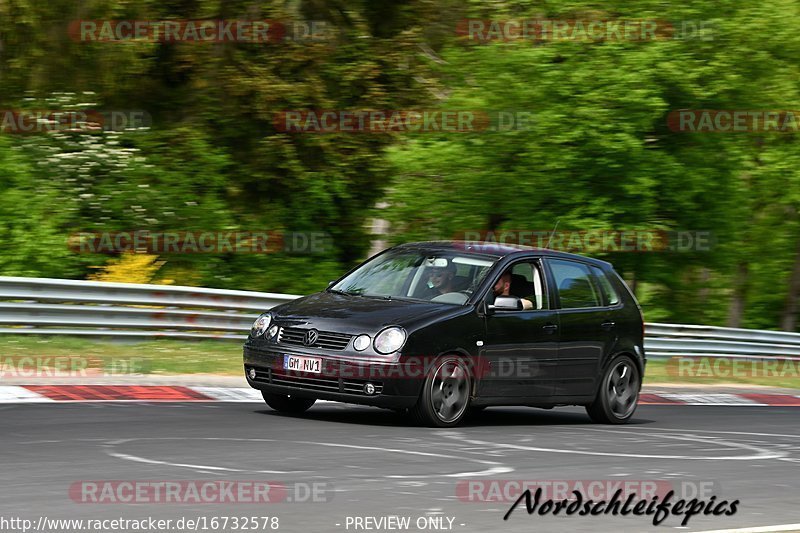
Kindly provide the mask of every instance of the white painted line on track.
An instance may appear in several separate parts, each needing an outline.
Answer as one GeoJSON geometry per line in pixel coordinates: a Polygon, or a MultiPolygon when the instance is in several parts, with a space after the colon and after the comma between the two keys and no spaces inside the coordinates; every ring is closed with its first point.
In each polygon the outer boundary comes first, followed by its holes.
{"type": "Polygon", "coordinates": [[[677,394],[663,393],[658,396],[690,405],[717,405],[767,406],[767,404],[757,402],[748,398],[735,394],[718,393],[716,394],[689,394],[683,393],[677,394]]]}
{"type": "MultiPolygon", "coordinates": [[[[232,472],[247,472],[247,470],[237,469],[225,467],[179,463],[175,463],[145,458],[132,455],[115,452],[107,452],[109,456],[116,458],[135,462],[139,462],[149,464],[163,465],[201,470],[221,471],[232,472]]],[[[266,470],[256,470],[255,473],[278,474],[288,474],[307,473],[310,471],[288,471],[266,470]]]]}
{"type": "Polygon", "coordinates": [[[21,386],[0,386],[0,403],[51,403],[55,401],[37,393],[29,390],[21,386]]]}
{"type": "Polygon", "coordinates": [[[800,531],[800,523],[793,524],[790,524],[744,528],[733,529],[717,530],[698,532],[699,533],[760,533],[783,532],[795,532],[800,531]]]}
{"type": "MultiPolygon", "coordinates": [[[[467,460],[486,465],[491,465],[491,468],[478,472],[465,472],[449,474],[419,475],[388,475],[385,477],[395,479],[437,477],[459,477],[482,476],[508,473],[515,469],[506,466],[502,466],[499,462],[474,459],[467,459],[467,460]]],[[[464,461],[463,457],[428,452],[367,446],[331,443],[325,443],[306,441],[294,441],[303,444],[313,444],[323,446],[349,448],[369,450],[384,451],[392,453],[402,453],[423,456],[448,458],[464,461]]]]}
{"type": "MultiPolygon", "coordinates": [[[[688,433],[703,433],[728,434],[746,436],[758,436],[779,437],[800,438],[800,434],[761,433],[757,432],[726,431],[716,430],[707,430],[692,428],[641,428],[631,425],[624,426],[624,431],[664,431],[688,433]]],[[[603,430],[606,431],[613,431],[611,430],[603,430]]]]}
{"type": "MultiPolygon", "coordinates": [[[[443,436],[465,443],[474,445],[522,451],[534,451],[565,454],[631,458],[666,459],[691,460],[739,460],[751,460],[780,459],[788,456],[786,452],[770,450],[742,443],[718,440],[711,438],[658,434],[656,438],[663,438],[717,445],[752,451],[754,455],[726,456],[702,456],[643,454],[615,452],[606,452],[582,450],[569,450],[561,448],[550,448],[526,446],[507,443],[500,443],[467,439],[456,433],[443,436]]],[[[611,433],[618,433],[612,430],[607,430],[611,433]]],[[[605,431],[597,429],[595,431],[605,431]]]]}
{"type": "MultiPolygon", "coordinates": [[[[250,403],[263,403],[260,391],[247,387],[194,386],[184,385],[108,385],[124,396],[127,389],[128,397],[116,398],[106,397],[107,393],[103,391],[106,385],[70,385],[48,384],[45,391],[37,392],[20,385],[12,385],[0,386],[0,404],[45,403],[95,403],[106,402],[157,403],[191,402],[250,403]],[[155,389],[175,389],[176,397],[148,397],[146,391],[138,390],[147,387],[155,389]],[[194,391],[198,397],[180,397],[186,394],[186,389],[194,391]],[[65,390],[63,395],[59,390],[62,386],[65,390]],[[93,392],[92,387],[97,387],[99,391],[93,392]]],[[[655,395],[673,403],[655,405],[762,407],[798,407],[797,402],[785,402],[786,398],[800,398],[800,396],[784,395],[774,395],[776,404],[764,399],[770,395],[761,395],[757,400],[739,394],[717,393],[706,394],[692,393],[659,393],[655,395]]],[[[344,402],[337,402],[326,400],[317,400],[318,405],[335,404],[341,407],[357,405],[344,402]]],[[[643,405],[652,405],[644,401],[643,405]]]]}
{"type": "Polygon", "coordinates": [[[469,462],[490,467],[480,471],[431,474],[388,475],[383,477],[395,479],[409,479],[451,477],[455,478],[485,476],[502,474],[514,471],[514,469],[496,461],[482,460],[438,453],[401,449],[310,441],[279,441],[274,439],[209,437],[193,439],[167,437],[146,438],[134,438],[111,441],[106,444],[106,454],[117,459],[136,462],[200,470],[286,474],[303,473],[308,471],[285,472],[265,470],[248,470],[225,467],[180,463],[146,458],[114,451],[111,447],[128,442],[150,440],[203,440],[226,441],[261,442],[280,442],[286,444],[300,444],[376,451],[409,455],[454,459],[460,462],[469,462]]]}
{"type": "Polygon", "coordinates": [[[264,401],[260,391],[250,388],[211,387],[204,387],[190,387],[195,391],[219,401],[228,402],[262,402],[264,401]]]}

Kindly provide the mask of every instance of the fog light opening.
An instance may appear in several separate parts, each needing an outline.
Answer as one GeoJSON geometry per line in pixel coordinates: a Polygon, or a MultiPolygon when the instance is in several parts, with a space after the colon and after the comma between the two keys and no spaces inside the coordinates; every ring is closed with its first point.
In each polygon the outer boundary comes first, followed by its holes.
{"type": "Polygon", "coordinates": [[[374,384],[370,383],[366,383],[364,386],[364,390],[365,394],[370,395],[371,395],[375,394],[376,390],[374,384]]]}
{"type": "Polygon", "coordinates": [[[250,368],[248,371],[248,375],[251,380],[254,380],[256,377],[256,372],[254,368],[250,368]]]}

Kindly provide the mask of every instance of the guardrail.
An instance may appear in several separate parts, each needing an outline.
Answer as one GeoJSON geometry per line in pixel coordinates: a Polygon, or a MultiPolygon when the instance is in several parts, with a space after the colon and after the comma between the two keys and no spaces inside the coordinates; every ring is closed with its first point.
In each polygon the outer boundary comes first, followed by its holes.
{"type": "MultiPolygon", "coordinates": [[[[260,312],[299,297],[295,295],[177,286],[98,282],[39,278],[0,277],[0,334],[79,335],[122,338],[168,337],[189,339],[206,338],[241,341],[260,312]]],[[[800,334],[796,333],[676,324],[646,323],[645,351],[650,359],[689,355],[733,358],[800,357],[800,334]]]]}
{"type": "Polygon", "coordinates": [[[800,359],[800,334],[796,333],[763,330],[743,329],[697,325],[653,323],[645,323],[645,351],[648,358],[661,358],[679,356],[699,356],[737,358],[772,358],[776,357],[800,359]]]}
{"type": "Polygon", "coordinates": [[[258,315],[265,310],[298,297],[292,295],[178,286],[99,282],[36,278],[0,277],[0,334],[57,334],[124,337],[130,338],[143,337],[208,338],[242,340],[258,315]]]}

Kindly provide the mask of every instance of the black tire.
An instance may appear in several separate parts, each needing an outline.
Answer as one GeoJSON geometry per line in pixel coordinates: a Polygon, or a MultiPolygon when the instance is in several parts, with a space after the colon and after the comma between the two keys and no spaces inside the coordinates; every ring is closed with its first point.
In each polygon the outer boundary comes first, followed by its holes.
{"type": "Polygon", "coordinates": [[[431,427],[455,427],[465,418],[469,410],[472,381],[468,367],[462,358],[452,355],[439,358],[426,376],[420,396],[415,406],[409,412],[418,424],[431,427]]]}
{"type": "Polygon", "coordinates": [[[287,395],[271,393],[262,390],[262,395],[267,405],[276,411],[289,414],[299,414],[308,410],[316,401],[316,399],[293,397],[287,395]]]}
{"type": "Polygon", "coordinates": [[[625,355],[621,355],[614,358],[605,370],[594,402],[586,406],[587,413],[594,422],[606,424],[622,424],[627,422],[633,415],[638,405],[638,400],[642,381],[639,369],[632,357],[625,355]]]}

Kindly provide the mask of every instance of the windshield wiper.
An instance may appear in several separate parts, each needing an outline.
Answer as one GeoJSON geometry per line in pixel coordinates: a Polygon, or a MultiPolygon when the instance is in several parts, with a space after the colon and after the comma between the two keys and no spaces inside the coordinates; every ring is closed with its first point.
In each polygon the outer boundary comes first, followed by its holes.
{"type": "Polygon", "coordinates": [[[389,300],[408,301],[421,301],[421,300],[413,298],[408,297],[396,296],[387,295],[386,297],[385,295],[385,299],[389,300]]]}
{"type": "Polygon", "coordinates": [[[389,301],[408,301],[412,302],[425,301],[420,299],[393,295],[382,295],[364,294],[360,295],[367,298],[384,300],[389,301]]]}
{"type": "Polygon", "coordinates": [[[389,295],[370,294],[361,292],[349,292],[336,289],[327,289],[327,292],[337,294],[361,297],[371,299],[377,299],[389,301],[395,300],[402,301],[420,302],[425,300],[414,298],[389,295]]]}
{"type": "Polygon", "coordinates": [[[343,295],[356,296],[363,297],[363,294],[356,292],[350,292],[334,289],[327,289],[327,292],[337,294],[343,295]]]}

